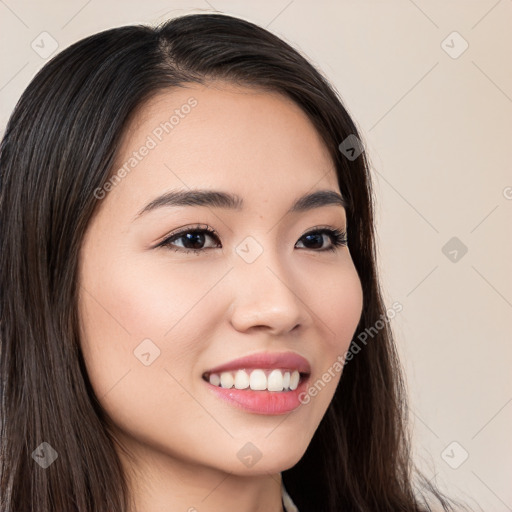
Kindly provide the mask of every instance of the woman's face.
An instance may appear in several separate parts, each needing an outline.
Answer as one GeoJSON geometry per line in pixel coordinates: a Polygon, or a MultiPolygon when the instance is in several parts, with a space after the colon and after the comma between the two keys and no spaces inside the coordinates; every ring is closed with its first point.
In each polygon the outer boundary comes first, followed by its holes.
{"type": "MultiPolygon", "coordinates": [[[[318,228],[344,231],[348,228],[343,205],[312,200],[303,207],[288,211],[301,196],[323,190],[340,194],[333,163],[319,135],[305,114],[293,102],[277,94],[217,83],[206,86],[192,86],[159,94],[141,110],[128,129],[119,150],[115,171],[125,166],[107,194],[97,192],[99,207],[86,233],[80,259],[80,295],[81,343],[89,377],[98,399],[113,422],[120,440],[138,457],[141,467],[158,462],[172,468],[202,467],[240,475],[276,473],[294,466],[304,453],[333,396],[341,375],[336,360],[346,352],[362,312],[362,288],[347,246],[335,246],[328,232],[318,233],[318,228]],[[212,385],[203,378],[205,372],[241,357],[262,353],[295,353],[306,359],[311,369],[306,388],[320,381],[316,395],[297,403],[297,391],[232,390],[240,401],[230,402],[228,389],[212,385]],[[234,208],[224,202],[189,205],[157,205],[138,215],[145,206],[169,191],[191,192],[198,189],[236,195],[244,203],[234,208]],[[185,232],[164,245],[158,245],[177,232],[185,232]],[[204,231],[189,233],[195,229],[214,229],[214,236],[204,231]]],[[[268,377],[272,368],[293,370],[296,362],[278,362],[262,373],[268,377]]],[[[244,374],[239,374],[237,384],[244,387],[244,374]]],[[[272,377],[279,387],[279,371],[272,377]]]]}

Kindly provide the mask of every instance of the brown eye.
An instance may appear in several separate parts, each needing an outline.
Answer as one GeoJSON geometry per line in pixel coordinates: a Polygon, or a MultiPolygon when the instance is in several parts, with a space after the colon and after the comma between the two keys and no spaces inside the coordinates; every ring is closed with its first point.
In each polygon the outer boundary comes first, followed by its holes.
{"type": "Polygon", "coordinates": [[[211,247],[204,247],[205,243],[208,238],[215,239],[220,243],[218,237],[214,231],[208,228],[195,228],[191,229],[189,228],[173,234],[172,234],[157,246],[160,247],[167,247],[179,252],[188,252],[193,251],[197,253],[206,249],[215,248],[219,247],[219,245],[211,247]],[[181,245],[175,244],[181,240],[181,245]]]}
{"type": "MultiPolygon", "coordinates": [[[[197,254],[207,249],[221,248],[219,237],[213,229],[206,227],[196,227],[192,228],[188,228],[172,234],[156,247],[166,247],[178,252],[193,252],[197,254]],[[204,247],[208,238],[216,241],[216,245],[204,247]]],[[[329,250],[335,252],[339,246],[347,246],[347,236],[345,231],[341,231],[337,229],[324,228],[311,231],[302,236],[299,242],[303,239],[304,248],[321,252],[329,250]],[[331,242],[331,246],[323,247],[327,237],[331,242]]]]}
{"type": "Polygon", "coordinates": [[[337,229],[332,229],[324,228],[306,233],[301,239],[305,239],[307,245],[306,249],[316,249],[320,252],[327,250],[335,251],[338,247],[347,245],[347,237],[346,232],[343,232],[337,229]],[[325,238],[324,238],[326,234],[331,240],[331,245],[325,248],[322,248],[325,238]]]}

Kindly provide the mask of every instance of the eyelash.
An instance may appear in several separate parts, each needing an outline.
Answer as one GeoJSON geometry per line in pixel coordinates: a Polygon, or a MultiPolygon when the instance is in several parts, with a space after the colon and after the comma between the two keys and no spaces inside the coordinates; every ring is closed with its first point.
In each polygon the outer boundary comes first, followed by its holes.
{"type": "MultiPolygon", "coordinates": [[[[194,233],[206,233],[213,238],[219,239],[219,237],[215,230],[207,226],[198,225],[175,233],[170,234],[166,239],[155,247],[166,247],[177,252],[198,254],[212,248],[192,249],[177,247],[172,247],[171,243],[183,237],[187,234],[194,233]]],[[[331,246],[326,249],[310,249],[316,252],[322,252],[329,251],[336,252],[339,247],[347,246],[347,232],[336,229],[318,227],[302,235],[301,239],[307,236],[315,234],[328,234],[331,238],[331,246]]]]}

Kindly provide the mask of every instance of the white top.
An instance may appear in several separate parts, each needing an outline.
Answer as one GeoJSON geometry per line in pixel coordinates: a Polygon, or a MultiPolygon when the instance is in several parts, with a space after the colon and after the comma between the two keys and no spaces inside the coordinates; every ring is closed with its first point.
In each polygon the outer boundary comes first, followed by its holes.
{"type": "Polygon", "coordinates": [[[283,505],[285,512],[299,512],[298,508],[296,506],[287,492],[284,486],[284,484],[282,481],[282,499],[283,505]]]}

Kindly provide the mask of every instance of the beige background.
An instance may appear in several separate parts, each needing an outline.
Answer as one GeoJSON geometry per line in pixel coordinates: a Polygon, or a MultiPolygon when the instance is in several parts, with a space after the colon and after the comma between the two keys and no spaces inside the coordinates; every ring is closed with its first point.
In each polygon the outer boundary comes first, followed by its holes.
{"type": "Polygon", "coordinates": [[[135,23],[155,23],[183,13],[216,10],[240,16],[262,25],[294,45],[321,68],[341,94],[348,109],[360,127],[373,165],[376,197],[380,265],[387,307],[399,300],[404,310],[392,320],[410,388],[416,460],[441,488],[481,506],[486,512],[512,510],[512,419],[511,343],[512,283],[511,270],[512,173],[510,163],[512,140],[512,30],[512,0],[452,1],[400,0],[388,1],[317,1],[289,0],[270,2],[214,1],[50,1],[0,0],[1,67],[0,90],[0,128],[3,133],[7,119],[23,89],[46,60],[30,47],[46,30],[62,49],[81,38],[106,28],[135,23]],[[442,249],[452,237],[457,237],[456,245],[442,249]],[[469,249],[462,256],[461,243],[469,249]]]}

